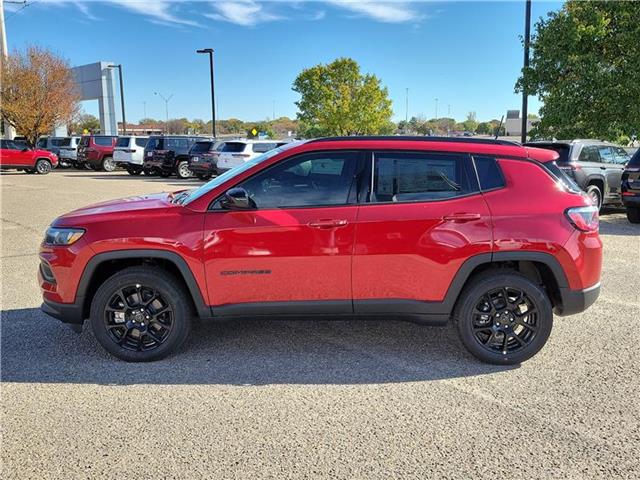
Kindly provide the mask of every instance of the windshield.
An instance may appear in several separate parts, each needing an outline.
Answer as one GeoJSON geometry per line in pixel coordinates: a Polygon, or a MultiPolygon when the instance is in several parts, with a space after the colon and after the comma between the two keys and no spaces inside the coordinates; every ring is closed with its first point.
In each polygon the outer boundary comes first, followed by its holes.
{"type": "Polygon", "coordinates": [[[216,150],[220,152],[239,153],[245,150],[247,144],[243,142],[223,142],[216,150]]]}
{"type": "Polygon", "coordinates": [[[199,198],[222,184],[280,153],[300,144],[302,142],[293,142],[269,151],[235,167],[218,176],[196,189],[184,192],[180,195],[174,198],[174,203],[185,205],[199,198]]]}

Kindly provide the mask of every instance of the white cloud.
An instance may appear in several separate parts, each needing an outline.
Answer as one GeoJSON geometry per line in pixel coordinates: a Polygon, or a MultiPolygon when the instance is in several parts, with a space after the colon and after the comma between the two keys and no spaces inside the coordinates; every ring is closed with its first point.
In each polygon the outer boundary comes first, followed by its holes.
{"type": "Polygon", "coordinates": [[[178,25],[199,26],[197,22],[179,17],[172,12],[170,6],[173,3],[182,3],[163,0],[148,0],[144,1],[138,0],[109,0],[110,2],[132,11],[150,17],[156,23],[171,25],[178,25]]]}
{"type": "Polygon", "coordinates": [[[359,0],[329,0],[329,3],[381,22],[390,23],[399,23],[412,22],[421,20],[424,17],[411,7],[410,2],[404,1],[381,1],[359,0]]]}
{"type": "Polygon", "coordinates": [[[281,16],[266,11],[262,5],[252,0],[244,0],[240,1],[217,1],[212,4],[217,13],[209,13],[203,14],[207,17],[216,20],[224,21],[243,26],[253,26],[259,23],[283,19],[281,16]]]}

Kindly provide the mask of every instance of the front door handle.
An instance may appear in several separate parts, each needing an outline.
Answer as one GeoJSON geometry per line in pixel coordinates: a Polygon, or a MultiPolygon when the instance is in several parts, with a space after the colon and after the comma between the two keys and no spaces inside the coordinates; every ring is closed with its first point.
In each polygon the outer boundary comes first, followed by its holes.
{"type": "Polygon", "coordinates": [[[313,228],[317,228],[326,229],[342,227],[347,225],[347,220],[343,219],[322,219],[310,222],[308,225],[313,228]]]}
{"type": "Polygon", "coordinates": [[[603,166],[598,167],[602,170],[606,170],[607,167],[603,166]]]}
{"type": "Polygon", "coordinates": [[[458,222],[460,223],[472,221],[479,220],[481,219],[481,215],[477,213],[455,213],[443,216],[443,220],[448,221],[458,222]]]}

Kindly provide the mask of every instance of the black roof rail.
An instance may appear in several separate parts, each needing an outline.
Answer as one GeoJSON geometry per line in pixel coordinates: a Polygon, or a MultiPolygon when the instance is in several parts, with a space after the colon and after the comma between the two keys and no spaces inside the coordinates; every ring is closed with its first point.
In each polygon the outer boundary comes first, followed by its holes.
{"type": "Polygon", "coordinates": [[[367,141],[413,141],[436,142],[465,143],[474,144],[488,144],[510,146],[522,146],[519,142],[502,140],[478,138],[458,137],[419,136],[337,136],[335,137],[324,137],[309,140],[308,143],[312,143],[334,141],[356,141],[360,140],[367,141]]]}

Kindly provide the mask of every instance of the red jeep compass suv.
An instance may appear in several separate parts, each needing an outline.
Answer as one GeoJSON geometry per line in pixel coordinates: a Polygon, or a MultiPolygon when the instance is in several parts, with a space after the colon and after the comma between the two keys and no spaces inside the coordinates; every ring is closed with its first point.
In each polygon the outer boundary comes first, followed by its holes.
{"type": "Polygon", "coordinates": [[[556,152],[491,140],[402,137],[351,137],[312,140],[279,147],[227,172],[196,189],[116,200],[79,209],[56,219],[48,229],[40,253],[39,281],[44,295],[43,311],[78,328],[88,317],[97,340],[114,356],[130,361],[158,360],[176,349],[187,338],[193,316],[215,319],[254,316],[363,316],[400,317],[431,324],[456,323],[463,343],[479,360],[509,365],[527,360],[542,348],[552,330],[553,314],[570,315],[587,309],[599,295],[602,252],[596,207],[555,164],[556,152]]]}

